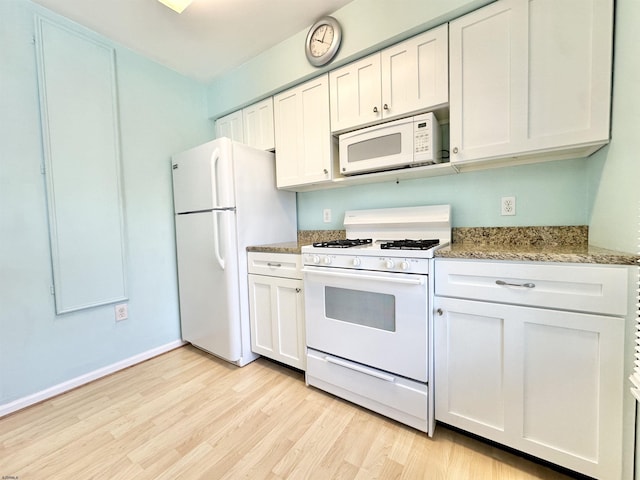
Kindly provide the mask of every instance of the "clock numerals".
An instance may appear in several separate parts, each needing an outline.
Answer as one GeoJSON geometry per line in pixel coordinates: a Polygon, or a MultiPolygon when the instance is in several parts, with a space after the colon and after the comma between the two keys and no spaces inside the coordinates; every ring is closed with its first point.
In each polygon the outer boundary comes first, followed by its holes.
{"type": "Polygon", "coordinates": [[[329,50],[333,36],[333,29],[326,25],[320,27],[313,33],[310,46],[311,50],[311,54],[315,57],[319,57],[325,54],[329,50]]]}

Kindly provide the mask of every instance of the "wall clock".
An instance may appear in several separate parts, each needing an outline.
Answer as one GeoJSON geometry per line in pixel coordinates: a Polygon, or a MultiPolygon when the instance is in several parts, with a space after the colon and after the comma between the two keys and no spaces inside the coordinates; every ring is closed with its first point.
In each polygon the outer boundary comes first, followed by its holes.
{"type": "Polygon", "coordinates": [[[340,25],[334,17],[327,16],[320,19],[312,25],[306,37],[305,48],[306,57],[311,64],[318,67],[329,63],[337,53],[342,39],[342,30],[340,25]]]}

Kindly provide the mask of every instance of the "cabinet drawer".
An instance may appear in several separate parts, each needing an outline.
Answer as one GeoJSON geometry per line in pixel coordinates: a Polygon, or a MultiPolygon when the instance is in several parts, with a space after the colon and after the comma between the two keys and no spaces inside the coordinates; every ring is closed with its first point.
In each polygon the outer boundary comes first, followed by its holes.
{"type": "Polygon", "coordinates": [[[576,264],[530,263],[515,263],[469,260],[438,260],[435,265],[435,295],[474,299],[495,302],[553,308],[614,315],[627,315],[627,285],[628,273],[626,267],[576,264]]]}
{"type": "Polygon", "coordinates": [[[320,352],[312,349],[308,349],[307,358],[306,383],[311,385],[411,426],[423,432],[427,432],[428,424],[427,420],[428,416],[427,385],[320,352]]]}
{"type": "Polygon", "coordinates": [[[280,277],[293,278],[302,279],[301,266],[301,256],[297,254],[272,253],[256,252],[248,252],[248,273],[280,277]]]}

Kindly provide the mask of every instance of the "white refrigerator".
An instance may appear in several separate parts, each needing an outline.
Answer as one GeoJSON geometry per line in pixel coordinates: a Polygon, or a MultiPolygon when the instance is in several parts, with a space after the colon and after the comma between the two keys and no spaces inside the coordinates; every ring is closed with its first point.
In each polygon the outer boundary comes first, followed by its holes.
{"type": "Polygon", "coordinates": [[[237,365],[243,366],[259,357],[251,351],[246,246],[295,241],[297,234],[296,201],[294,192],[278,191],[276,187],[274,154],[252,148],[223,137],[172,156],[172,167],[182,340],[237,365]]]}

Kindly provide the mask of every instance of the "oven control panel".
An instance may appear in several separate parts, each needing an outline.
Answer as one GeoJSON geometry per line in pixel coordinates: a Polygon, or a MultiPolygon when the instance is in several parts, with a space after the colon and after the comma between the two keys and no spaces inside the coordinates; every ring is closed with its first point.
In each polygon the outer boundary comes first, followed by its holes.
{"type": "Polygon", "coordinates": [[[365,270],[386,271],[399,273],[416,274],[429,274],[429,259],[425,258],[412,258],[382,255],[378,256],[362,255],[351,255],[324,253],[303,253],[303,264],[313,266],[365,270]]]}

